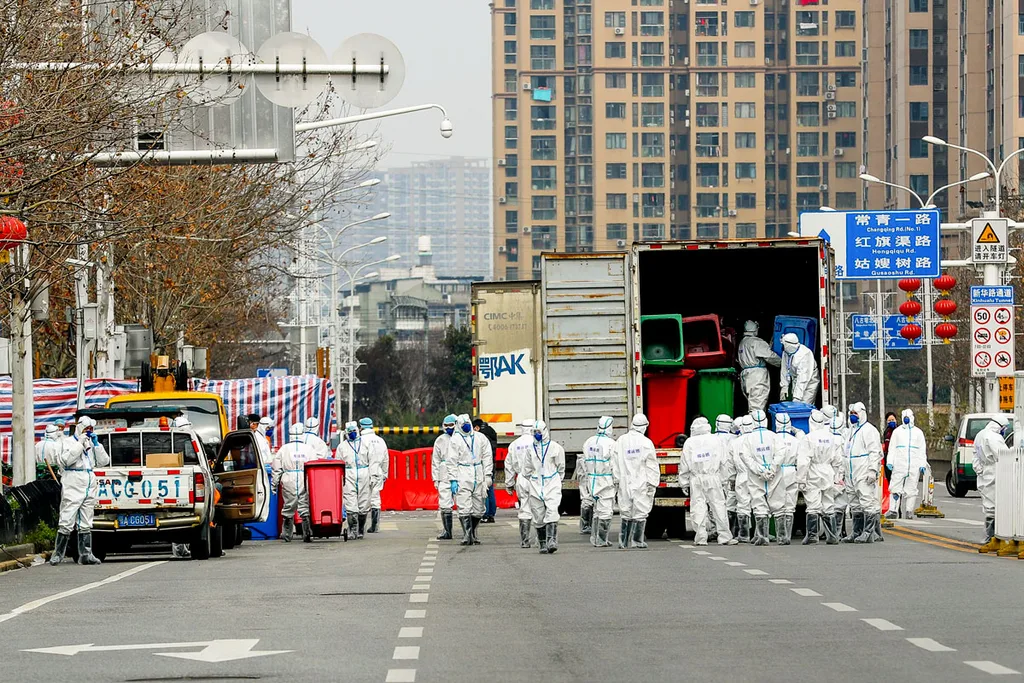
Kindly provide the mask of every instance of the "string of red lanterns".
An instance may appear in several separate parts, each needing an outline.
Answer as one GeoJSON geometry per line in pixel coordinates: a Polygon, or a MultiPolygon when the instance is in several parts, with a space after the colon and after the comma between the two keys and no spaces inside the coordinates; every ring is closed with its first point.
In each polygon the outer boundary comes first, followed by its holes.
{"type": "MultiPolygon", "coordinates": [[[[950,296],[950,292],[957,284],[956,278],[948,274],[944,274],[933,281],[934,287],[940,292],[940,296],[933,305],[934,312],[943,318],[943,322],[934,327],[936,336],[942,339],[944,344],[949,344],[951,339],[958,333],[958,326],[950,321],[950,317],[957,311],[957,304],[950,296]]],[[[922,313],[923,307],[914,297],[922,284],[921,280],[916,278],[905,278],[898,282],[898,288],[906,293],[906,300],[899,307],[899,312],[908,318],[908,323],[901,328],[900,335],[913,343],[923,335],[922,327],[913,320],[922,313]]]]}
{"type": "Polygon", "coordinates": [[[915,294],[920,288],[922,284],[921,280],[916,278],[905,278],[898,281],[898,287],[906,293],[906,300],[899,307],[900,313],[906,316],[909,322],[900,329],[900,336],[908,340],[913,344],[922,336],[923,332],[921,326],[914,322],[914,318],[922,312],[922,305],[913,298],[915,294]]]}

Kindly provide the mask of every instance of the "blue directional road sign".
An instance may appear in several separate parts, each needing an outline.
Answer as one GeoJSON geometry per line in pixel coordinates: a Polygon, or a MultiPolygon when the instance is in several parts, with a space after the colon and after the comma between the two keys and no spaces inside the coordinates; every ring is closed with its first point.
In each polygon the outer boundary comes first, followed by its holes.
{"type": "Polygon", "coordinates": [[[257,378],[282,377],[288,376],[288,368],[276,367],[274,368],[257,368],[257,378]]]}
{"type": "MultiPolygon", "coordinates": [[[[852,347],[854,351],[873,351],[877,349],[877,326],[878,317],[870,315],[852,315],[853,337],[852,347]]],[[[919,342],[914,344],[899,335],[900,329],[909,322],[906,316],[900,315],[888,315],[883,318],[885,341],[885,349],[890,350],[897,350],[920,349],[923,345],[919,342]]]]}

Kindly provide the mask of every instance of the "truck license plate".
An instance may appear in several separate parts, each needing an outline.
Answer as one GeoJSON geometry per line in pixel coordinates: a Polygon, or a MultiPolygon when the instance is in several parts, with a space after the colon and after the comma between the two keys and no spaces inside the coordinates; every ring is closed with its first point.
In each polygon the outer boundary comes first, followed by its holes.
{"type": "Polygon", "coordinates": [[[119,528],[144,528],[156,526],[156,518],[154,514],[119,514],[117,519],[119,528]]]}

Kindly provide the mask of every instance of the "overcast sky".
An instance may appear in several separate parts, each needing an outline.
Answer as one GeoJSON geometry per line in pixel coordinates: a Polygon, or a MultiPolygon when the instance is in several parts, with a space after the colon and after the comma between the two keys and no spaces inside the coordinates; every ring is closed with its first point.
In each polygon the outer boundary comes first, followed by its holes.
{"type": "Polygon", "coordinates": [[[488,2],[484,0],[372,0],[368,2],[353,0],[293,0],[293,30],[311,35],[330,56],[348,36],[365,32],[381,34],[397,45],[404,56],[407,73],[401,92],[384,109],[438,102],[446,108],[454,125],[454,136],[446,140],[439,135],[440,112],[428,111],[382,120],[381,125],[382,141],[391,144],[391,154],[381,163],[382,168],[408,165],[413,161],[454,155],[485,157],[491,156],[490,55],[491,46],[488,2]]]}

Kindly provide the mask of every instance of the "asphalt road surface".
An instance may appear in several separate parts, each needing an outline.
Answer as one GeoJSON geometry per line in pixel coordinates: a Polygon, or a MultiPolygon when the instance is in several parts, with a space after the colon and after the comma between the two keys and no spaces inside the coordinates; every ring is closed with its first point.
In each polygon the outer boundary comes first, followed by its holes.
{"type": "Polygon", "coordinates": [[[878,680],[971,681],[1024,672],[1024,648],[1020,648],[1024,562],[976,554],[965,544],[931,544],[900,531],[871,546],[693,547],[687,541],[652,541],[648,551],[594,550],[569,518],[560,527],[561,551],[550,557],[519,548],[514,516],[502,510],[495,525],[481,525],[482,546],[470,548],[433,540],[438,524],[434,512],[385,515],[383,533],[359,542],[248,542],[221,558],[204,562],[132,557],[114,558],[100,567],[38,567],[0,574],[0,667],[4,680],[149,681],[208,680],[438,682],[453,683],[504,680],[563,682],[878,680]]]}

